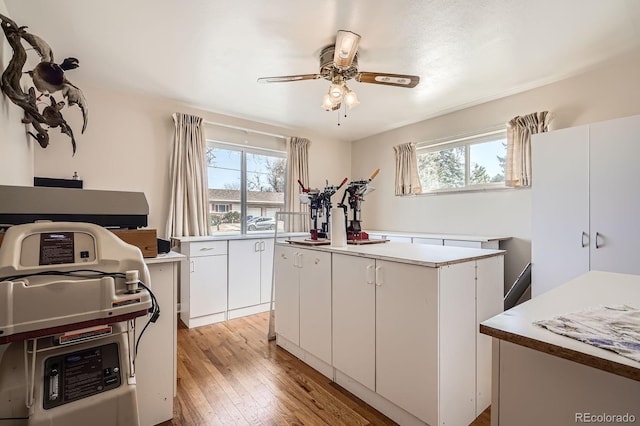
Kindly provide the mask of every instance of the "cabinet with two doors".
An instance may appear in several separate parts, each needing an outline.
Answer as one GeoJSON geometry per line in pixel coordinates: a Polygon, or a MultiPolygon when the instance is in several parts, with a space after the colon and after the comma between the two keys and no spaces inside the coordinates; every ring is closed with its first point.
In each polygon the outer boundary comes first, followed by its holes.
{"type": "Polygon", "coordinates": [[[478,323],[502,311],[503,256],[495,256],[436,267],[432,267],[334,251],[275,245],[275,324],[278,344],[401,424],[407,421],[430,424],[468,424],[491,403],[491,339],[478,334],[478,323]]]}
{"type": "Polygon", "coordinates": [[[533,135],[532,142],[532,295],[536,296],[590,270],[640,274],[640,263],[637,256],[637,249],[640,238],[640,167],[636,164],[640,156],[640,116],[634,116],[533,135]]]}
{"type": "Polygon", "coordinates": [[[185,267],[181,268],[181,282],[180,319],[189,327],[195,327],[268,310],[270,306],[274,242],[272,238],[252,239],[235,238],[230,240],[194,238],[179,238],[180,252],[188,257],[185,267]]]}
{"type": "Polygon", "coordinates": [[[281,344],[284,339],[294,347],[300,347],[307,356],[309,363],[313,364],[312,357],[331,365],[332,344],[331,339],[331,253],[291,246],[277,246],[274,258],[274,273],[276,314],[275,329],[281,344]]]}

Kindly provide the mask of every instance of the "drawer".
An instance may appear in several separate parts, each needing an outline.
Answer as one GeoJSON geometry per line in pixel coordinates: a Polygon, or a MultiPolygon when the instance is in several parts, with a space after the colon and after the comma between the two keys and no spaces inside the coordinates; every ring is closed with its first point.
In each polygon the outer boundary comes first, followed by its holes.
{"type": "Polygon", "coordinates": [[[219,255],[227,255],[227,241],[225,240],[223,241],[202,241],[185,243],[181,243],[182,249],[181,253],[189,257],[195,257],[219,255]]]}

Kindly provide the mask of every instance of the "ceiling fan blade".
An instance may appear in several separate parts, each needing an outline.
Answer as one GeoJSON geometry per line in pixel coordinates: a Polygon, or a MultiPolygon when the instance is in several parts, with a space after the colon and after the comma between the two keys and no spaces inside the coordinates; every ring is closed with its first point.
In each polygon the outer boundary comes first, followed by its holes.
{"type": "Polygon", "coordinates": [[[360,72],[354,77],[357,82],[370,83],[387,85],[399,87],[414,88],[420,81],[420,76],[382,73],[368,72],[360,72]]]}
{"type": "Polygon", "coordinates": [[[321,74],[305,74],[303,75],[279,76],[258,78],[256,82],[263,83],[267,83],[286,82],[306,80],[312,80],[322,78],[321,74]]]}
{"type": "Polygon", "coordinates": [[[340,30],[337,34],[334,55],[334,63],[337,67],[346,68],[350,67],[357,52],[359,43],[361,36],[350,31],[340,30]]]}

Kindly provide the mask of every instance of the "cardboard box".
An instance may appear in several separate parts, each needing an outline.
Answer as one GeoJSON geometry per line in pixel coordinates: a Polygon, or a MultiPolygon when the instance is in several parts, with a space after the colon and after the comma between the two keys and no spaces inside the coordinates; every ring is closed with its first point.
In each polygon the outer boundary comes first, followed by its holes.
{"type": "Polygon", "coordinates": [[[147,258],[152,257],[157,257],[158,253],[157,248],[157,231],[154,229],[140,229],[136,230],[120,229],[111,229],[112,232],[125,242],[138,247],[142,251],[143,257],[147,258]]]}

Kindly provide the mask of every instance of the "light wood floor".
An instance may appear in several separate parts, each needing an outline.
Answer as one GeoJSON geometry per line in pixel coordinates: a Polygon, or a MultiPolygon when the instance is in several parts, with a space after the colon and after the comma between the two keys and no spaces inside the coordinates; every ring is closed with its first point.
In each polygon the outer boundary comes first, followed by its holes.
{"type": "MultiPolygon", "coordinates": [[[[178,372],[177,396],[174,402],[174,418],[161,426],[180,425],[312,425],[395,425],[395,423],[319,373],[267,340],[268,314],[260,314],[193,329],[179,327],[177,364],[178,372]]],[[[472,424],[476,426],[490,426],[488,409],[472,424]]]]}

